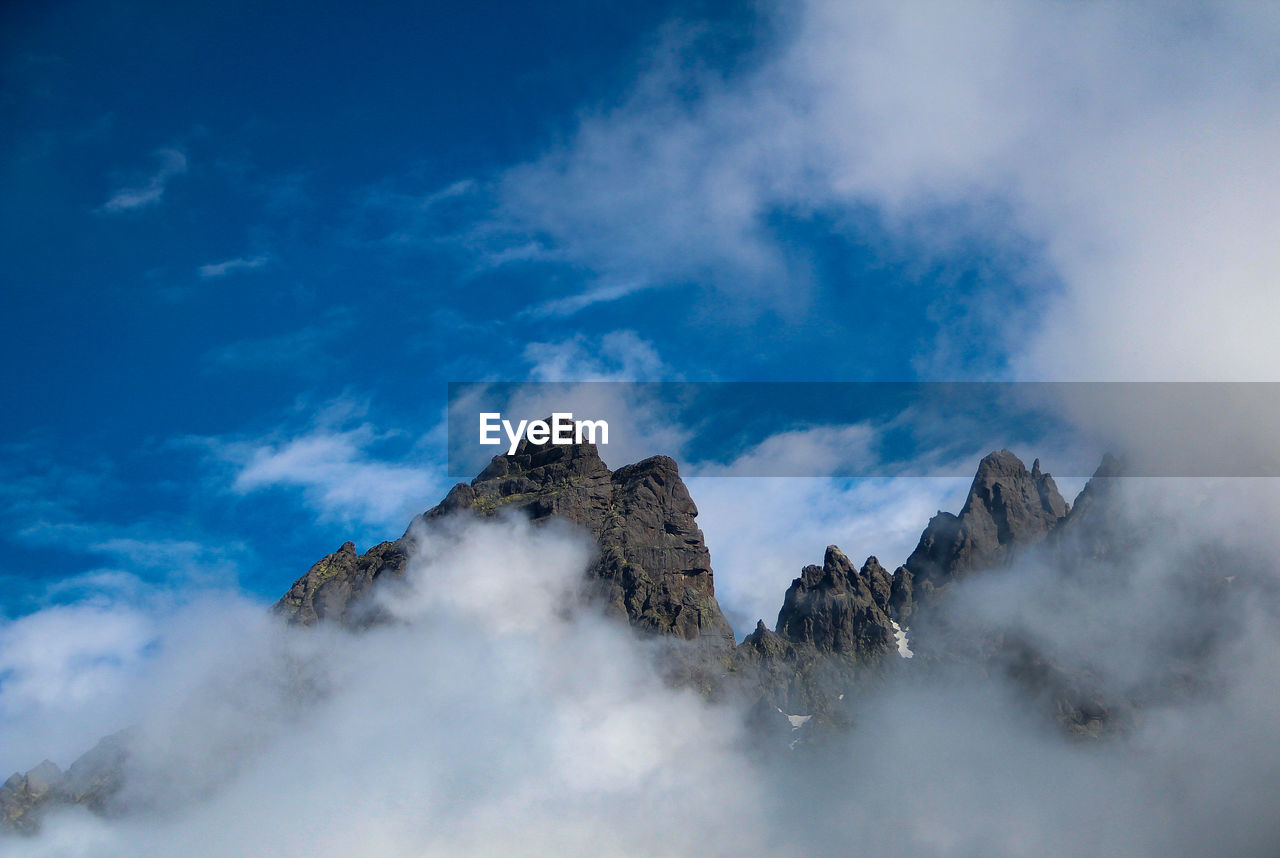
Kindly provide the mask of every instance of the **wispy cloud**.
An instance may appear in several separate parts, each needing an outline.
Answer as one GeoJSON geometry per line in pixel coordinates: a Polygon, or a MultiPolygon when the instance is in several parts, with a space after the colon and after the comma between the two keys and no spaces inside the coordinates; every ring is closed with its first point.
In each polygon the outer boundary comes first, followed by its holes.
{"type": "Polygon", "coordinates": [[[530,380],[544,382],[627,381],[647,381],[670,380],[677,378],[676,371],[665,363],[652,343],[632,331],[620,330],[607,333],[597,339],[579,335],[560,341],[529,343],[524,350],[524,358],[530,369],[530,380]]]}
{"type": "MultiPolygon", "coordinates": [[[[979,16],[961,4],[807,1],[772,9],[780,23],[746,66],[722,77],[702,62],[705,34],[687,30],[653,50],[651,65],[621,102],[585,113],[563,143],[494,177],[488,242],[478,249],[481,260],[536,239],[542,259],[557,260],[592,282],[720,290],[759,310],[783,310],[820,291],[857,289],[856,283],[824,280],[805,243],[778,229],[779,221],[810,224],[856,242],[868,211],[917,258],[941,260],[978,245],[986,255],[1033,244],[1041,268],[1000,286],[1036,310],[1029,318],[1000,299],[982,316],[983,295],[945,314],[942,323],[961,315],[972,336],[1029,378],[1271,378],[1277,363],[1269,323],[1280,310],[1273,274],[1280,266],[1279,221],[1280,80],[1272,47],[1280,36],[1280,13],[1270,4],[1194,4],[1196,26],[1156,5],[1002,4],[979,16]]],[[[540,308],[561,315],[629,292],[599,285],[540,308]]],[[[939,354],[921,356],[921,370],[953,374],[958,349],[944,341],[939,354]]],[[[939,303],[957,299],[939,286],[939,303]]]]}
{"type": "Polygon", "coordinates": [[[271,256],[263,254],[251,257],[243,257],[230,259],[215,263],[206,264],[199,267],[198,274],[203,279],[218,279],[234,273],[258,269],[263,267],[271,261],[271,256]]]}
{"type": "MultiPolygon", "coordinates": [[[[120,515],[118,500],[131,490],[114,463],[100,460],[89,465],[69,463],[39,444],[13,445],[0,448],[7,460],[0,468],[0,523],[13,543],[73,556],[85,573],[62,581],[65,591],[121,589],[125,583],[143,580],[175,587],[214,582],[233,585],[249,549],[237,539],[210,533],[168,513],[120,515]]],[[[18,568],[0,569],[1,574],[15,580],[24,575],[18,589],[28,600],[63,600],[67,593],[41,589],[49,583],[43,571],[18,568]]]]}
{"type": "Polygon", "coordinates": [[[477,184],[474,180],[469,178],[456,181],[439,190],[429,194],[421,200],[419,206],[421,210],[426,211],[443,202],[476,193],[477,184]]]}
{"type": "Polygon", "coordinates": [[[185,153],[175,148],[166,148],[156,151],[155,156],[159,163],[158,168],[139,182],[117,189],[100,208],[102,212],[113,214],[126,212],[157,204],[162,200],[169,182],[175,177],[183,174],[187,171],[188,163],[185,153]]]}
{"type": "Polygon", "coordinates": [[[308,373],[320,368],[329,368],[335,363],[334,352],[329,346],[337,339],[350,331],[355,326],[351,316],[335,312],[319,323],[283,334],[240,340],[217,347],[206,353],[204,361],[208,369],[243,369],[285,371],[308,373]]]}
{"type": "Polygon", "coordinates": [[[324,520],[382,528],[405,525],[411,515],[427,507],[444,495],[443,469],[431,460],[413,455],[414,440],[403,433],[377,430],[370,422],[359,422],[366,409],[353,403],[338,400],[300,431],[279,430],[257,438],[206,438],[197,440],[221,463],[232,466],[228,487],[234,494],[247,495],[272,488],[299,491],[304,502],[324,520]]]}
{"type": "Polygon", "coordinates": [[[597,284],[575,294],[548,300],[522,311],[522,315],[532,318],[569,317],[591,306],[617,300],[647,288],[650,284],[643,280],[631,280],[626,282],[618,283],[597,284]]]}
{"type": "Polygon", "coordinates": [[[405,188],[420,183],[419,176],[409,175],[382,182],[365,190],[358,201],[352,226],[354,241],[386,248],[437,250],[470,244],[466,236],[490,205],[488,190],[474,179],[466,178],[425,190],[405,188]]]}
{"type": "Polygon", "coordinates": [[[116,488],[110,462],[98,461],[88,466],[68,464],[52,454],[45,444],[29,442],[0,445],[0,519],[11,532],[17,532],[39,521],[65,521],[77,519],[84,499],[103,495],[116,488]]]}
{"type": "Polygon", "coordinates": [[[211,537],[207,534],[195,533],[170,520],[138,520],[119,522],[73,518],[56,519],[44,517],[24,525],[13,534],[17,539],[28,544],[75,552],[96,558],[105,565],[91,570],[90,575],[124,576],[120,580],[142,577],[175,586],[217,583],[228,585],[237,581],[240,565],[246,554],[246,546],[237,540],[211,537]]]}

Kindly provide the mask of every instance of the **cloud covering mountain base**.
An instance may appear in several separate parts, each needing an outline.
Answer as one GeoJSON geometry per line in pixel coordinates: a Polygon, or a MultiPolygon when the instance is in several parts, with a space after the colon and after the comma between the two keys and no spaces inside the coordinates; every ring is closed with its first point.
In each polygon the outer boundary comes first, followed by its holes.
{"type": "MultiPolygon", "coordinates": [[[[1090,669],[1105,692],[1134,687],[1166,670],[1165,644],[1214,629],[1213,642],[1197,654],[1198,684],[1153,701],[1125,728],[1091,741],[1068,739],[1024,686],[990,664],[950,666],[913,659],[883,682],[848,696],[853,730],[776,747],[764,743],[731,693],[718,702],[662,680],[659,647],[575,600],[592,547],[583,533],[556,525],[535,527],[515,517],[486,522],[449,518],[420,534],[422,548],[405,577],[378,595],[397,622],[361,631],[289,627],[237,596],[211,596],[151,612],[117,675],[100,675],[96,695],[20,702],[23,687],[50,687],[15,672],[13,636],[6,638],[6,731],[28,749],[39,721],[77,707],[134,717],[125,787],[105,818],[76,807],[50,812],[37,836],[7,838],[4,851],[14,855],[692,855],[713,854],[850,855],[1270,854],[1280,835],[1269,808],[1280,774],[1269,754],[1280,718],[1280,659],[1270,573],[1252,562],[1208,604],[1185,586],[1184,548],[1231,531],[1208,513],[1229,497],[1265,521],[1272,489],[1246,480],[1221,484],[1212,492],[1135,482],[1128,507],[1157,523],[1152,495],[1163,496],[1184,536],[1178,544],[1161,543],[1163,526],[1148,527],[1141,564],[1117,577],[1063,580],[1032,561],[972,577],[955,586],[953,620],[1025,633],[1059,664],[1090,669]]],[[[118,614],[102,606],[54,635],[109,639],[118,614]]],[[[1243,515],[1233,515],[1239,557],[1260,559],[1267,542],[1243,515]]],[[[79,711],[78,732],[91,745],[88,712],[79,711]]]]}

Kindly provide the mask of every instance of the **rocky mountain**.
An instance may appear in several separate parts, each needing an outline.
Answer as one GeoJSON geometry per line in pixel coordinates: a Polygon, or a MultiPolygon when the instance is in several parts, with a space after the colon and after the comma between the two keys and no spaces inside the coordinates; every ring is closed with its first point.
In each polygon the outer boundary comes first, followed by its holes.
{"type": "Polygon", "coordinates": [[[770,710],[802,720],[805,726],[816,716],[819,725],[845,725],[840,705],[862,680],[877,673],[884,660],[896,652],[894,622],[891,618],[889,574],[874,556],[867,558],[860,571],[836,545],[825,550],[823,566],[807,565],[787,589],[774,631],[769,630],[762,621],[734,652],[730,681],[746,687],[737,689],[770,710]]]}
{"type": "MultiPolygon", "coordinates": [[[[827,546],[822,564],[805,566],[787,589],[773,630],[762,621],[739,645],[717,601],[710,555],[696,520],[698,511],[672,459],[660,456],[610,471],[593,445],[534,445],[524,440],[513,454],[496,456],[472,482],[456,484],[439,504],[415,518],[403,536],[359,554],[350,541],[314,564],[273,607],[290,624],[335,623],[357,629],[382,621],[370,593],[382,582],[404,576],[425,529],[445,516],[519,514],[536,524],[566,520],[590,532],[598,549],[585,572],[586,597],[642,635],[668,640],[678,668],[667,672],[672,681],[692,684],[707,695],[744,698],[765,725],[795,745],[798,736],[851,725],[848,709],[863,684],[907,665],[900,643],[907,623],[926,622],[930,605],[958,579],[1005,564],[1039,543],[1059,545],[1056,535],[1068,527],[1087,532],[1108,521],[1109,487],[1118,466],[1108,459],[1071,510],[1037,460],[1030,469],[1005,449],[982,459],[960,514],[940,512],[929,521],[913,554],[891,575],[873,555],[859,569],[839,547],[827,546]]],[[[0,818],[11,829],[30,830],[44,807],[61,803],[79,803],[106,812],[125,775],[128,744],[124,734],[106,740],[63,773],[49,762],[0,786],[0,818]]],[[[949,643],[987,660],[1002,652],[1007,671],[1042,689],[1067,723],[1097,723],[1108,713],[1080,676],[1063,671],[1022,642],[997,638],[978,645],[948,637],[942,621],[932,638],[934,650],[949,643]]]]}
{"type": "Polygon", "coordinates": [[[356,626],[373,620],[360,599],[382,577],[403,575],[415,545],[415,532],[426,523],[452,513],[492,516],[505,511],[524,514],[536,524],[558,518],[585,527],[595,539],[600,550],[586,573],[590,591],[614,614],[625,618],[637,629],[728,650],[734,646],[735,637],[716,600],[710,555],[696,520],[698,511],[672,459],[660,455],[610,472],[593,444],[563,446],[531,444],[523,439],[514,454],[497,456],[471,483],[457,483],[440,504],[418,517],[400,539],[381,544],[358,556],[351,542],[317,562],[274,607],[292,623],[311,624],[325,619],[356,626]]]}
{"type": "Polygon", "coordinates": [[[1042,472],[1037,458],[1030,469],[1008,449],[989,454],[981,460],[964,505],[958,515],[941,510],[930,520],[918,544],[903,566],[895,571],[892,582],[891,603],[895,616],[904,621],[914,610],[923,593],[925,598],[934,588],[975,571],[1008,563],[1024,548],[1040,541],[1069,516],[1070,507],[1060,494],[1050,474],[1042,472]]]}
{"type": "Polygon", "coordinates": [[[1038,458],[1029,472],[1023,462],[1006,449],[988,455],[981,460],[965,503],[958,516],[940,510],[929,522],[918,545],[904,565],[915,580],[937,583],[1006,561],[1016,547],[1038,541],[1067,516],[1069,507],[1059,493],[1051,476],[1041,472],[1038,458]]]}
{"type": "Polygon", "coordinates": [[[861,658],[878,656],[893,646],[893,630],[890,615],[890,576],[875,557],[869,557],[860,571],[836,545],[826,547],[823,566],[807,565],[788,588],[776,625],[777,635],[797,644],[808,644],[821,651],[861,658]]]}
{"type": "Polygon", "coordinates": [[[85,806],[100,814],[111,813],[111,801],[123,784],[128,747],[128,732],[123,732],[106,737],[78,759],[64,772],[49,759],[24,774],[16,772],[0,786],[0,827],[29,833],[37,828],[41,809],[60,804],[75,804],[85,806]]]}

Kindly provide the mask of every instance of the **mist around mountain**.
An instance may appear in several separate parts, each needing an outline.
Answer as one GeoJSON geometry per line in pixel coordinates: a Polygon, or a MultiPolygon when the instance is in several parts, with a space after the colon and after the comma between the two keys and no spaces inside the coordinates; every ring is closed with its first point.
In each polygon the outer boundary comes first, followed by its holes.
{"type": "Polygon", "coordinates": [[[1070,505],[1037,460],[1030,468],[1007,450],[983,458],[961,510],[932,517],[912,554],[892,572],[862,546],[818,546],[779,601],[779,613],[750,630],[731,630],[715,596],[716,573],[676,462],[660,456],[610,471],[591,445],[535,447],[526,443],[415,519],[401,538],[358,552],[350,542],[314,564],[268,612],[242,599],[217,594],[172,610],[156,670],[137,685],[146,716],[62,769],[46,761],[0,786],[6,855],[308,854],[591,855],[777,854],[782,855],[1272,854],[1280,833],[1269,807],[1280,773],[1269,754],[1280,712],[1280,602],[1268,523],[1278,508],[1268,481],[1187,482],[1123,478],[1123,464],[1109,458],[1070,505]]]}

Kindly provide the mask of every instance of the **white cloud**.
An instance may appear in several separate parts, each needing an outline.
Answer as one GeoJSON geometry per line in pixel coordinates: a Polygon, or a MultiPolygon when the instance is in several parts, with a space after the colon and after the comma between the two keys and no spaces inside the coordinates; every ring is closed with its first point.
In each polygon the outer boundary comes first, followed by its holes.
{"type": "MultiPolygon", "coordinates": [[[[844,3],[812,0],[776,10],[777,36],[745,69],[720,78],[697,64],[698,37],[664,45],[628,100],[584,115],[564,144],[502,175],[497,186],[501,224],[541,236],[550,250],[608,283],[711,284],[758,308],[800,304],[815,284],[806,260],[769,230],[771,216],[856,212],[868,206],[921,254],[946,252],[977,239],[998,249],[1027,239],[1043,251],[1048,273],[1021,285],[1033,315],[991,313],[988,345],[1026,378],[1247,379],[1274,378],[1277,356],[1268,325],[1280,312],[1273,274],[1280,266],[1280,161],[1280,70],[1274,60],[1280,13],[1273,4],[1002,4],[976,12],[971,4],[844,3]]],[[[924,370],[954,375],[948,353],[923,357],[924,370]]]]}
{"type": "Polygon", "coordinates": [[[653,344],[630,330],[611,331],[595,339],[581,335],[555,342],[534,342],[525,347],[523,357],[530,366],[530,380],[538,382],[574,382],[607,381],[626,382],[667,381],[676,379],[675,371],[662,360],[653,344]]]}
{"type": "Polygon", "coordinates": [[[218,279],[237,272],[256,270],[266,265],[271,261],[271,257],[267,255],[258,255],[251,257],[243,257],[225,260],[217,263],[206,264],[199,267],[198,274],[203,279],[218,279]]]}
{"type": "Polygon", "coordinates": [[[345,417],[323,414],[314,426],[299,434],[276,433],[263,438],[246,440],[206,439],[205,443],[220,459],[236,467],[230,490],[244,495],[270,488],[300,489],[305,502],[326,520],[377,526],[401,526],[415,513],[434,503],[443,494],[442,469],[430,460],[405,463],[403,445],[397,450],[402,456],[384,459],[375,452],[378,446],[398,436],[378,431],[368,422],[352,426],[345,417]]]}
{"type": "Polygon", "coordinates": [[[735,477],[755,477],[824,476],[845,473],[859,473],[874,469],[879,461],[880,431],[868,424],[818,426],[782,431],[769,436],[727,464],[699,463],[694,472],[700,476],[735,477]]]}
{"type": "Polygon", "coordinates": [[[168,184],[174,177],[184,174],[188,167],[187,156],[179,149],[167,148],[156,151],[155,155],[159,163],[158,168],[139,183],[117,189],[99,209],[104,212],[114,214],[135,210],[159,203],[162,199],[168,184]]]}
{"type": "MultiPolygon", "coordinates": [[[[649,283],[639,280],[632,280],[626,282],[597,285],[576,294],[548,300],[522,311],[522,315],[534,318],[571,316],[593,305],[614,301],[649,287],[649,283]]],[[[491,264],[504,264],[513,259],[524,259],[527,255],[516,248],[492,254],[491,264]]]]}
{"type": "Polygon", "coordinates": [[[476,182],[471,179],[463,179],[454,182],[439,190],[428,194],[420,203],[420,209],[427,210],[440,203],[466,196],[476,192],[476,182]]]}
{"type": "Polygon", "coordinates": [[[71,516],[54,518],[43,517],[22,524],[13,535],[25,543],[104,558],[108,565],[62,581],[49,592],[97,592],[101,595],[126,594],[136,591],[141,582],[138,576],[164,581],[169,587],[222,585],[231,586],[238,580],[239,568],[247,547],[236,539],[213,538],[201,533],[187,534],[185,539],[171,536],[180,526],[166,519],[120,522],[84,520],[71,516]]]}
{"type": "MultiPolygon", "coordinates": [[[[939,671],[926,682],[887,675],[850,701],[858,726],[846,737],[829,736],[819,752],[772,756],[752,750],[741,709],[662,682],[654,666],[654,649],[634,639],[624,625],[586,610],[564,610],[561,594],[575,590],[590,552],[583,535],[517,521],[458,521],[420,533],[426,548],[385,602],[402,621],[358,633],[282,626],[258,607],[224,595],[153,613],[140,623],[104,612],[38,615],[0,633],[0,656],[42,682],[39,703],[5,725],[33,766],[43,754],[28,744],[46,737],[34,722],[53,711],[86,746],[96,738],[84,728],[103,701],[133,700],[137,714],[125,788],[132,815],[97,819],[81,809],[48,817],[40,836],[4,840],[6,855],[46,855],[564,855],[846,854],[853,851],[936,856],[1270,854],[1278,831],[1269,809],[1277,777],[1269,756],[1280,708],[1274,617],[1261,602],[1226,599],[1216,609],[1180,589],[1175,565],[1154,554],[1125,587],[1112,576],[1105,597],[1070,602],[1071,612],[1037,612],[1067,594],[1030,569],[1011,570],[997,586],[961,587],[955,598],[988,621],[1036,620],[1041,639],[1087,640],[1080,654],[1106,679],[1136,669],[1132,646],[1154,647],[1198,624],[1233,617],[1210,660],[1210,692],[1151,705],[1132,729],[1097,746],[1068,741],[1034,716],[999,675],[939,671]],[[157,640],[141,670],[101,673],[99,656],[115,654],[128,666],[143,640],[157,640]]],[[[18,685],[0,685],[0,709],[21,698],[18,685]]],[[[1269,520],[1275,508],[1240,496],[1269,520]]]]}
{"type": "Polygon", "coordinates": [[[0,723],[7,737],[0,755],[0,770],[27,769],[47,757],[66,762],[78,756],[104,734],[120,729],[142,713],[138,707],[129,705],[127,695],[137,678],[146,648],[154,642],[154,633],[145,611],[114,604],[95,603],[55,607],[0,624],[0,723]]]}
{"type": "Polygon", "coordinates": [[[560,594],[575,589],[591,552],[583,536],[508,521],[424,532],[428,553],[415,561],[402,593],[390,603],[404,622],[355,637],[330,629],[292,630],[232,599],[160,615],[155,625],[163,641],[138,693],[145,702],[129,764],[128,798],[145,814],[137,821],[97,823],[77,814],[49,820],[41,837],[11,844],[15,855],[61,850],[66,854],[153,854],[194,850],[204,855],[290,852],[392,855],[597,854],[605,837],[613,854],[687,854],[711,841],[742,852],[761,842],[764,830],[739,818],[762,792],[749,761],[736,753],[740,727],[733,709],[706,706],[696,693],[664,686],[645,647],[636,647],[625,627],[588,612],[565,615],[560,594]],[[662,849],[652,849],[652,821],[662,820],[662,849]],[[715,801],[702,787],[722,779],[715,801]]]}
{"type": "MultiPolygon", "coordinates": [[[[652,343],[632,331],[620,330],[593,337],[578,335],[559,341],[527,344],[523,354],[532,383],[509,390],[510,402],[486,404],[518,419],[540,419],[571,405],[577,419],[606,420],[610,428],[608,445],[600,445],[600,456],[613,468],[661,454],[679,458],[692,433],[673,418],[669,403],[662,400],[661,391],[628,382],[679,381],[680,377],[662,358],[652,343]]],[[[458,415],[471,415],[480,410],[463,401],[455,401],[451,410],[458,415]]]]}
{"type": "Polygon", "coordinates": [[[806,564],[821,564],[825,545],[838,544],[859,566],[866,557],[874,555],[891,571],[904,561],[916,545],[926,522],[940,508],[958,512],[971,480],[960,478],[866,478],[858,479],[745,477],[711,478],[695,476],[686,480],[699,508],[698,520],[712,553],[718,599],[740,637],[750,632],[758,618],[773,628],[786,589],[806,564]]]}

